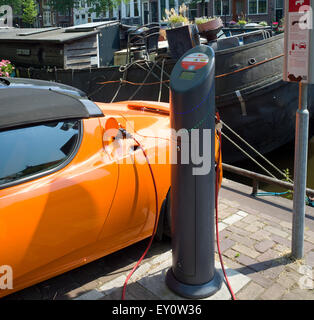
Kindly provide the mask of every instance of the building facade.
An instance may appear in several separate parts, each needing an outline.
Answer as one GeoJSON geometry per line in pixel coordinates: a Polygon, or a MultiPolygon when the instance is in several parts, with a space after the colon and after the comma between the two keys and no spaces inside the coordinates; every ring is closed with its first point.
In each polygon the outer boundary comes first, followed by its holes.
{"type": "MultiPolygon", "coordinates": [[[[247,21],[254,22],[266,21],[269,25],[274,21],[279,22],[284,14],[284,0],[202,0],[185,0],[129,0],[127,3],[122,0],[120,5],[102,14],[98,15],[92,10],[91,1],[85,0],[80,0],[74,8],[65,13],[58,12],[54,12],[49,5],[47,0],[37,0],[38,8],[38,16],[34,24],[35,27],[65,27],[97,21],[118,20],[127,25],[136,25],[145,24],[153,22],[162,22],[166,16],[164,11],[173,8],[178,12],[179,6],[184,3],[188,8],[187,15],[192,22],[196,17],[207,16],[220,16],[225,23],[229,22],[232,20],[237,21],[243,18],[247,21]]],[[[17,24],[22,23],[17,19],[17,24]]]]}
{"type": "MultiPolygon", "coordinates": [[[[237,21],[243,18],[247,21],[254,22],[258,22],[265,21],[269,24],[275,21],[279,22],[284,14],[284,0],[207,0],[205,6],[206,12],[205,16],[220,16],[224,22],[228,22],[232,20],[237,21]]],[[[198,4],[198,16],[202,16],[203,10],[202,11],[201,1],[198,4]]]]}

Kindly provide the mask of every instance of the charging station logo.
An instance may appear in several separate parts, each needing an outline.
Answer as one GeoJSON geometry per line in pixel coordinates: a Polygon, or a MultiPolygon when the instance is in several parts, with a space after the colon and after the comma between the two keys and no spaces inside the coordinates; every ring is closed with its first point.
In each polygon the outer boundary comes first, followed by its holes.
{"type": "Polygon", "coordinates": [[[209,60],[208,56],[205,54],[197,52],[198,53],[192,53],[183,58],[181,65],[183,69],[192,71],[197,70],[203,68],[207,63],[208,65],[209,60]]]}
{"type": "Polygon", "coordinates": [[[13,25],[13,11],[11,6],[7,5],[2,5],[4,6],[0,6],[0,28],[3,27],[3,28],[8,27],[12,27],[13,25]]]}

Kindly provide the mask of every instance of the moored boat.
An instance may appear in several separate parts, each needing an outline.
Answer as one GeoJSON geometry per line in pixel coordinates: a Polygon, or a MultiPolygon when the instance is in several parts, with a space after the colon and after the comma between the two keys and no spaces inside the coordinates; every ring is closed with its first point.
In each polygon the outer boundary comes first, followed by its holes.
{"type": "MultiPolygon", "coordinates": [[[[283,49],[284,41],[283,34],[273,36],[267,30],[258,30],[229,37],[219,38],[209,43],[216,52],[216,106],[223,121],[227,124],[259,151],[264,154],[273,150],[293,140],[295,132],[295,116],[298,99],[298,87],[296,83],[289,83],[282,81],[283,58],[283,49]]],[[[160,53],[154,61],[137,61],[125,66],[114,66],[92,67],[80,69],[34,68],[18,66],[19,76],[56,81],[76,87],[86,92],[92,100],[106,102],[128,100],[157,100],[168,102],[169,98],[168,79],[176,60],[171,59],[166,53],[160,53]],[[163,84],[159,84],[162,78],[163,84]]],[[[223,145],[223,161],[229,163],[243,159],[244,155],[225,139],[223,145]]],[[[313,99],[314,89],[311,85],[308,109],[312,117],[314,112],[314,103],[313,99]]]]}

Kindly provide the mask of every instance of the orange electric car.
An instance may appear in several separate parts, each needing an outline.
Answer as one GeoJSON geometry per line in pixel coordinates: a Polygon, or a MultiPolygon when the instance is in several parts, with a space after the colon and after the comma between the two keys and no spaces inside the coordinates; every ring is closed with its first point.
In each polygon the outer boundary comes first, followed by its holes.
{"type": "MultiPolygon", "coordinates": [[[[95,103],[87,99],[84,93],[69,86],[36,80],[0,78],[0,267],[9,267],[13,276],[12,288],[0,288],[0,296],[4,296],[87,263],[151,236],[153,232],[156,215],[156,195],[154,191],[153,175],[156,181],[158,204],[158,215],[170,213],[163,205],[170,187],[169,138],[169,104],[129,101],[111,104],[95,103]]],[[[5,276],[2,272],[7,269],[1,268],[0,278],[5,276]]]]}

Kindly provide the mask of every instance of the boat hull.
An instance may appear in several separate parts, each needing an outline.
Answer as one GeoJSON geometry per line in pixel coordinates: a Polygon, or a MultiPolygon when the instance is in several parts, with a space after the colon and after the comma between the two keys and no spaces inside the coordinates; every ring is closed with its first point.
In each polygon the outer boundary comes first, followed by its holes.
{"type": "MultiPolygon", "coordinates": [[[[243,46],[222,50],[216,52],[216,107],[220,114],[223,121],[263,154],[270,152],[294,139],[295,129],[295,117],[298,104],[298,84],[282,82],[284,35],[279,35],[243,46]]],[[[19,68],[20,76],[60,82],[76,87],[86,92],[93,101],[111,102],[114,96],[114,101],[131,100],[158,100],[159,96],[161,101],[169,102],[169,83],[164,83],[160,88],[159,79],[168,80],[173,67],[176,61],[167,60],[161,73],[161,63],[156,64],[147,78],[149,69],[146,64],[135,64],[124,73],[119,70],[119,66],[74,70],[47,70],[24,68],[19,68]],[[128,81],[120,85],[120,78],[128,81]],[[137,85],[144,82],[147,84],[142,86],[137,85]]],[[[223,145],[223,161],[227,163],[235,162],[247,158],[232,144],[224,138],[223,145]]],[[[314,111],[314,88],[310,85],[310,97],[308,107],[312,118],[314,111]]],[[[239,140],[224,130],[238,144],[243,147],[239,140]]]]}

